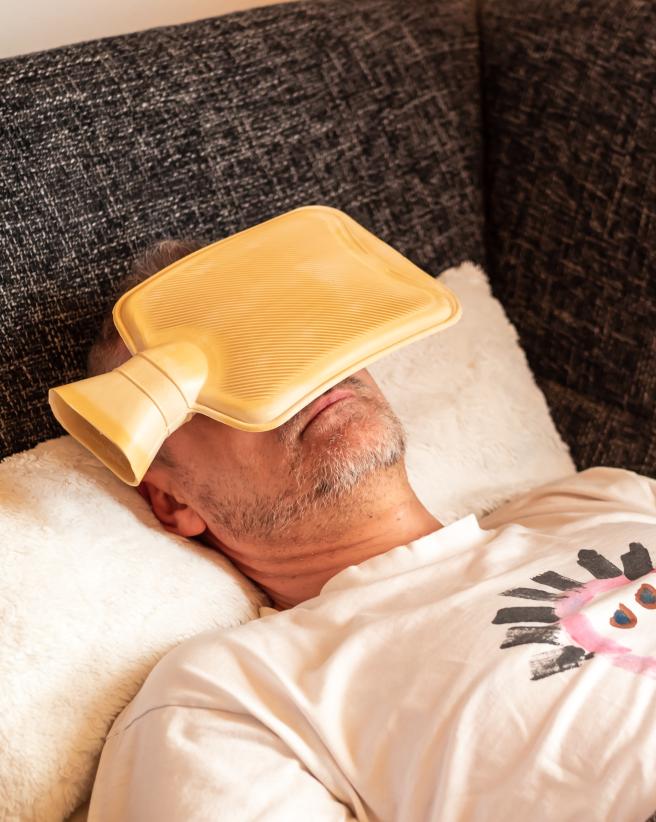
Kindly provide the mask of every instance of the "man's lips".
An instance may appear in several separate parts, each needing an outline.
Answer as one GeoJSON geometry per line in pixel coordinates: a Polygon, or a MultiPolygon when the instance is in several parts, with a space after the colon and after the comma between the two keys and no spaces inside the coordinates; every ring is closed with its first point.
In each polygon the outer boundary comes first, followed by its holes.
{"type": "Polygon", "coordinates": [[[310,422],[327,407],[345,398],[354,396],[354,392],[347,389],[334,389],[316,399],[309,407],[308,414],[301,432],[303,434],[310,422]]]}

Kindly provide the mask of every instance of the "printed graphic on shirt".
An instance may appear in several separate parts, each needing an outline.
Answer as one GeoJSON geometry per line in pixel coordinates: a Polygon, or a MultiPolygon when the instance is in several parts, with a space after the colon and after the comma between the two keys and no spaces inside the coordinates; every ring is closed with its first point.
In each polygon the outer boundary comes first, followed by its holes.
{"type": "Polygon", "coordinates": [[[531,679],[536,680],[580,666],[595,655],[602,656],[615,666],[656,679],[656,574],[650,553],[641,543],[631,542],[628,551],[621,556],[622,570],[595,550],[584,549],[578,552],[578,565],[594,578],[587,580],[576,580],[550,570],[532,578],[541,588],[525,587],[505,591],[500,595],[546,604],[522,605],[500,608],[492,624],[511,624],[500,649],[526,644],[552,645],[553,649],[537,653],[530,662],[531,679]]]}

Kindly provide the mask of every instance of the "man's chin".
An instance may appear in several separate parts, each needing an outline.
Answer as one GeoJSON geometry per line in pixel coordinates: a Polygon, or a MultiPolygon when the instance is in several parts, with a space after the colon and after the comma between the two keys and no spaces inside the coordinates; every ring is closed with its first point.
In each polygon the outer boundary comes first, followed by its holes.
{"type": "Polygon", "coordinates": [[[401,423],[389,407],[376,402],[361,402],[351,401],[351,408],[345,408],[350,403],[346,402],[341,413],[336,412],[324,425],[319,419],[307,429],[307,443],[312,445],[305,461],[305,469],[313,487],[315,498],[336,497],[352,491],[366,479],[379,472],[388,469],[402,461],[406,450],[405,436],[401,423]]]}

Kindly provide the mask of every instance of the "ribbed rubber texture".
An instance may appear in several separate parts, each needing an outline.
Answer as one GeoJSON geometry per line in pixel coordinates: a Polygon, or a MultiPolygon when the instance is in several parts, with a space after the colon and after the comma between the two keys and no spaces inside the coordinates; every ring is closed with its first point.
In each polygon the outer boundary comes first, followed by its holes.
{"type": "Polygon", "coordinates": [[[117,327],[133,353],[180,341],[190,341],[203,350],[209,366],[207,381],[194,408],[238,427],[271,426],[290,416],[301,404],[370,361],[416,338],[434,332],[456,320],[459,313],[457,299],[447,289],[341,211],[323,206],[310,206],[288,212],[189,255],[128,292],[116,305],[114,316],[117,327]]]}

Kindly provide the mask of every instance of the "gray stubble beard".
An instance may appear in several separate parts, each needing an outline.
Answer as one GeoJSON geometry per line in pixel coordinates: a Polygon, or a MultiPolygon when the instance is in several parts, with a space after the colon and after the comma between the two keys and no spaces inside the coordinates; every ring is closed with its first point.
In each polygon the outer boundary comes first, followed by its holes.
{"type": "Polygon", "coordinates": [[[289,464],[290,487],[284,494],[275,496],[257,495],[246,502],[238,497],[219,501],[206,494],[202,498],[203,505],[216,521],[236,540],[248,539],[276,543],[284,542],[286,536],[305,523],[320,523],[322,516],[338,517],[359,503],[358,492],[364,481],[395,466],[404,459],[406,451],[406,436],[401,422],[387,402],[379,397],[370,395],[365,397],[361,408],[351,409],[348,419],[322,438],[321,453],[314,453],[312,478],[304,473],[306,452],[303,446],[299,447],[298,430],[291,428],[281,431],[281,439],[291,453],[289,464]],[[382,428],[385,433],[366,447],[354,449],[350,437],[344,436],[343,425],[366,424],[372,412],[381,416],[385,423],[382,428]]]}

